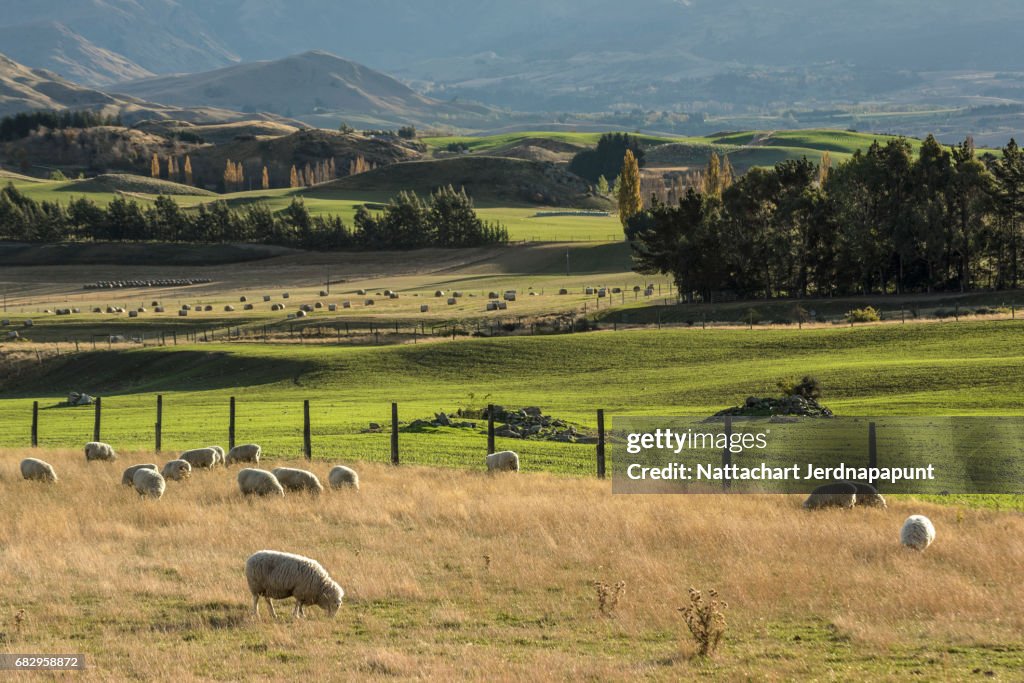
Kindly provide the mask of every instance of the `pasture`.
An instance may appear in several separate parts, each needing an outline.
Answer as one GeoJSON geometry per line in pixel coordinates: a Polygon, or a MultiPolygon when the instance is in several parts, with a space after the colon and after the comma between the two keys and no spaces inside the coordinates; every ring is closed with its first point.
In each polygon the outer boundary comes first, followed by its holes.
{"type": "MultiPolygon", "coordinates": [[[[535,680],[539,670],[550,678],[613,680],[748,679],[964,680],[982,674],[1008,681],[1024,666],[1024,585],[1019,581],[1024,554],[1024,518],[1010,513],[942,507],[911,499],[891,501],[889,509],[803,511],[799,496],[610,496],[609,483],[535,473],[485,475],[477,458],[472,471],[385,465],[343,459],[361,473],[361,490],[249,500],[237,493],[234,468],[197,471],[185,482],[170,482],[162,500],[143,500],[119,483],[121,470],[134,462],[163,462],[145,451],[125,452],[117,463],[86,463],[79,451],[48,450],[40,454],[56,466],[61,481],[52,486],[19,480],[17,464],[28,450],[0,450],[1,545],[0,650],[85,654],[89,667],[76,679],[234,680],[422,678],[535,680]],[[300,622],[290,616],[291,601],[278,601],[278,620],[254,619],[243,570],[247,555],[264,548],[281,549],[317,558],[347,592],[334,620],[314,606],[300,622]],[[715,658],[691,658],[694,647],[678,612],[690,587],[716,589],[728,604],[726,636],[715,658]],[[905,517],[925,513],[937,526],[937,542],[923,554],[900,547],[897,534],[905,517]],[[626,584],[618,603],[602,614],[593,582],[626,584]]],[[[324,480],[328,463],[315,462],[312,469],[324,480]]]]}

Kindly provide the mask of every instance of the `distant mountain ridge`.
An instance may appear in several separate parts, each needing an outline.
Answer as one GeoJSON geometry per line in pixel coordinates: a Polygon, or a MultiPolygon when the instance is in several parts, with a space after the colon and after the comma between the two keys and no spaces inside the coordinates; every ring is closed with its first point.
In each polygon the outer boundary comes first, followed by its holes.
{"type": "Polygon", "coordinates": [[[421,95],[393,77],[357,63],[320,50],[315,50],[277,60],[237,64],[206,72],[156,77],[119,84],[116,90],[143,99],[181,106],[210,106],[241,111],[265,111],[299,119],[333,113],[341,117],[366,117],[394,123],[409,122],[429,122],[445,119],[473,118],[488,114],[485,108],[447,103],[421,95]]]}

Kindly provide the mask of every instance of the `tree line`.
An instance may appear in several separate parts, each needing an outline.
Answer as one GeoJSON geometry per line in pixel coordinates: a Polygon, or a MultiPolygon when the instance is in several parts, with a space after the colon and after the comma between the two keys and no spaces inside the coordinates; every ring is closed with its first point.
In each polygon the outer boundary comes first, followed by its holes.
{"type": "Polygon", "coordinates": [[[64,110],[59,111],[43,110],[41,111],[23,112],[0,118],[0,141],[6,142],[25,138],[35,131],[42,128],[53,130],[72,128],[88,128],[100,126],[121,126],[121,119],[117,116],[108,116],[97,112],[84,110],[82,111],[64,110]]]}
{"type": "Polygon", "coordinates": [[[216,243],[239,242],[263,243],[310,250],[411,249],[425,247],[466,247],[506,243],[509,237],[505,227],[480,220],[465,192],[446,187],[437,191],[424,200],[413,193],[401,193],[374,215],[364,206],[357,211],[354,230],[338,216],[311,215],[300,197],[277,213],[261,202],[236,211],[220,200],[186,211],[168,196],[160,196],[149,206],[118,195],[105,208],[82,196],[65,204],[47,201],[37,202],[10,184],[0,190],[0,240],[42,243],[73,241],[95,241],[216,243]]]}
{"type": "Polygon", "coordinates": [[[671,274],[684,298],[712,301],[726,293],[743,297],[795,297],[1016,288],[1020,285],[1022,254],[1021,224],[1024,219],[1024,155],[1012,139],[998,158],[988,153],[980,159],[970,138],[949,149],[928,135],[915,155],[907,139],[894,139],[883,145],[876,142],[865,152],[857,151],[848,161],[832,166],[826,158],[819,165],[805,159],[781,161],[772,168],[753,168],[730,183],[714,182],[687,189],[674,205],[653,198],[650,207],[626,220],[625,232],[632,245],[635,270],[639,272],[671,274]]]}

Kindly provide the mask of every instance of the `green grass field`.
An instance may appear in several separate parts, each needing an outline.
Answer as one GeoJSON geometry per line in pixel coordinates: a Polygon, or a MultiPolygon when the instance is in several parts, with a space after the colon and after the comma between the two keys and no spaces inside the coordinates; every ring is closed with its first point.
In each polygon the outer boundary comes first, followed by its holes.
{"type": "MultiPolygon", "coordinates": [[[[316,458],[387,459],[388,434],[362,433],[370,422],[389,423],[391,401],[400,403],[400,421],[431,417],[434,413],[495,403],[511,407],[538,405],[546,412],[592,431],[598,407],[613,415],[707,415],[755,395],[775,395],[777,382],[814,373],[825,386],[825,403],[842,415],[1021,415],[1024,357],[1019,344],[1021,323],[1009,321],[782,331],[710,330],[637,331],[477,340],[372,348],[285,344],[212,344],[93,353],[55,361],[6,387],[0,405],[0,447],[27,444],[32,399],[41,401],[40,438],[45,446],[69,446],[91,438],[93,409],[58,407],[70,389],[104,396],[104,438],[129,449],[151,445],[156,394],[165,395],[164,445],[172,450],[226,439],[228,397],[238,398],[238,440],[260,442],[271,457],[292,457],[301,451],[302,401],[310,400],[316,458]]],[[[487,447],[482,430],[428,428],[426,433],[403,434],[403,453],[411,462],[472,466],[487,447]]],[[[593,446],[499,439],[499,447],[514,448],[523,455],[525,469],[584,474],[593,470],[593,446]]]]}

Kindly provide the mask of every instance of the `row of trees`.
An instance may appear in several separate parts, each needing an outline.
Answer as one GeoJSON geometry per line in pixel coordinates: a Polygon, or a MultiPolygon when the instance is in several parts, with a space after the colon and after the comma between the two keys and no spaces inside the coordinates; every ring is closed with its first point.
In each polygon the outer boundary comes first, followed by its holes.
{"type": "Polygon", "coordinates": [[[921,292],[1019,287],[1022,252],[1021,225],[1024,220],[1024,155],[1012,139],[999,158],[978,159],[971,138],[949,150],[929,135],[915,155],[905,138],[877,144],[833,168],[827,159],[817,165],[805,159],[784,161],[769,169],[755,168],[728,184],[708,177],[702,188],[690,187],[674,206],[657,200],[627,220],[625,231],[633,246],[635,267],[639,272],[672,274],[680,291],[710,301],[725,291],[739,296],[762,297],[921,292]]]}
{"type": "Polygon", "coordinates": [[[459,192],[448,186],[435,191],[425,202],[414,193],[402,192],[388,203],[381,214],[375,216],[364,206],[358,207],[354,220],[357,232],[362,236],[368,249],[404,249],[430,246],[451,247],[468,247],[509,242],[509,236],[506,228],[500,224],[481,220],[474,211],[472,201],[461,188],[459,192]]]}
{"type": "Polygon", "coordinates": [[[0,141],[6,142],[23,138],[40,129],[58,130],[70,128],[88,128],[100,126],[121,126],[121,118],[114,116],[108,116],[94,111],[82,111],[62,110],[60,111],[36,111],[20,113],[0,119],[0,141]]]}
{"type": "Polygon", "coordinates": [[[362,207],[357,215],[355,229],[350,229],[339,216],[311,216],[300,198],[295,198],[287,208],[276,213],[264,204],[255,204],[239,211],[231,210],[224,201],[201,205],[195,211],[183,209],[169,197],[160,196],[149,207],[119,196],[102,208],[86,198],[73,199],[66,205],[48,201],[36,202],[9,184],[0,191],[0,240],[49,243],[67,241],[149,241],[205,243],[244,242],[265,243],[312,250],[372,249],[408,249],[433,246],[448,247],[476,246],[508,242],[507,232],[502,226],[480,222],[466,194],[447,188],[434,194],[425,203],[414,194],[401,194],[384,207],[380,216],[375,216],[362,207]]]}

